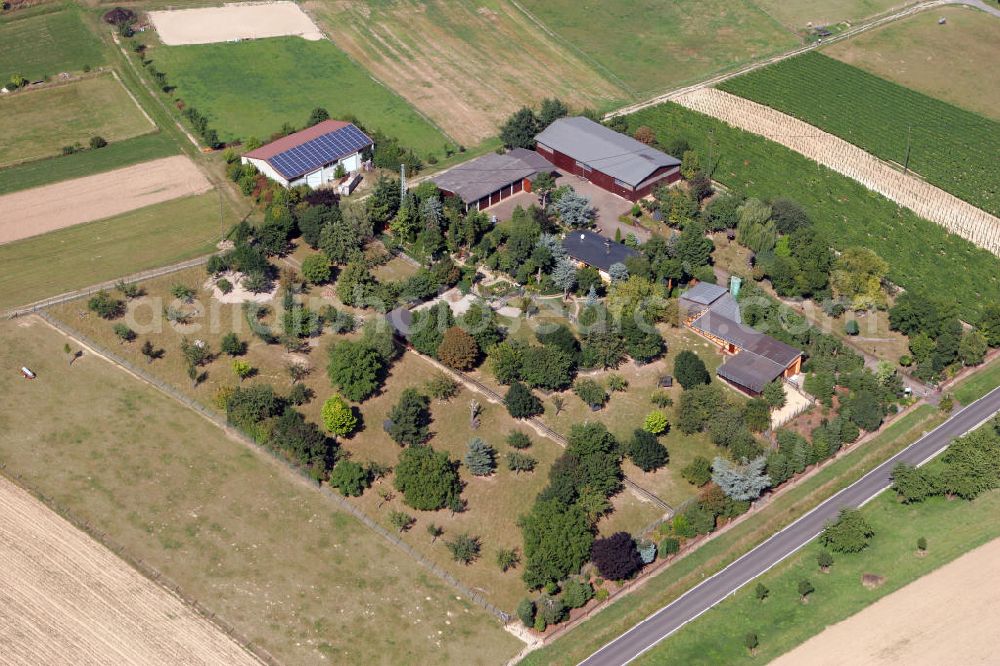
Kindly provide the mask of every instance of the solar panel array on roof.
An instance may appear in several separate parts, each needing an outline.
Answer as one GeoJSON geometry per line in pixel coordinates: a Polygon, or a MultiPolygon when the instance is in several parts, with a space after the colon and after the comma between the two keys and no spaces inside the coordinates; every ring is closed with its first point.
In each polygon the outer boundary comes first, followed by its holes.
{"type": "Polygon", "coordinates": [[[316,170],[341,158],[355,153],[371,144],[371,139],[353,125],[348,125],[335,131],[321,136],[273,156],[267,160],[277,171],[290,180],[316,170]]]}

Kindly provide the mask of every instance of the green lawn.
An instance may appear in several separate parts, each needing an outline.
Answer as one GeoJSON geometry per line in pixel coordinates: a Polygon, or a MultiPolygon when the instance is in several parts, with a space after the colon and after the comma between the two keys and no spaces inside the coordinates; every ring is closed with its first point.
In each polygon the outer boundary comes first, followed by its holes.
{"type": "Polygon", "coordinates": [[[63,349],[66,339],[35,317],[0,322],[0,395],[4,395],[4,409],[0,411],[0,458],[7,474],[48,497],[177,585],[185,597],[195,600],[283,664],[427,664],[431,663],[496,664],[509,658],[523,645],[491,616],[346,513],[302,479],[236,441],[191,410],[88,352],[69,367],[63,349]],[[26,383],[15,369],[28,364],[39,379],[26,383]]]}
{"type": "Polygon", "coordinates": [[[110,75],[100,75],[61,85],[19,92],[0,99],[0,112],[10,127],[17,127],[19,131],[7,133],[4,141],[0,146],[0,166],[22,161],[33,160],[59,154],[63,146],[79,143],[87,147],[92,136],[100,136],[110,143],[153,131],[155,128],[131,99],[122,85],[110,75]]]}
{"type": "Polygon", "coordinates": [[[84,24],[76,5],[69,5],[65,10],[42,14],[30,14],[22,19],[16,14],[11,18],[0,19],[0,84],[8,82],[13,74],[18,74],[32,81],[48,76],[54,77],[61,72],[74,72],[82,70],[86,65],[96,67],[105,63],[100,43],[84,24]]]}
{"type": "Polygon", "coordinates": [[[831,625],[850,616],[879,599],[969,551],[1000,536],[1000,522],[995,519],[1000,507],[1000,491],[992,491],[971,502],[936,497],[917,505],[902,505],[893,492],[885,492],[862,510],[875,533],[870,546],[859,554],[834,554],[834,563],[827,575],[819,571],[815,560],[822,547],[815,541],[759,579],[771,592],[764,604],[754,598],[753,583],[642,656],[638,663],[664,665],[721,664],[758,664],[771,660],[831,625]],[[796,585],[806,578],[817,588],[806,605],[800,602],[796,585]],[[860,577],[867,572],[885,576],[885,584],[871,591],[862,585],[860,577]],[[757,632],[761,644],[755,657],[750,655],[742,642],[747,632],[757,632]],[[917,538],[926,537],[929,547],[925,557],[916,556],[917,538]]]}
{"type": "Polygon", "coordinates": [[[0,195],[71,179],[95,174],[159,158],[170,156],[178,153],[177,145],[163,132],[156,132],[116,142],[98,150],[87,150],[73,154],[28,162],[0,170],[0,195]]]}
{"type": "Polygon", "coordinates": [[[961,404],[966,405],[982,397],[1000,385],[1000,359],[996,359],[977,371],[971,376],[961,382],[953,392],[955,399],[961,404]]]}
{"type": "MultiPolygon", "coordinates": [[[[872,469],[941,421],[941,416],[934,408],[925,405],[890,426],[876,438],[827,466],[813,477],[786,492],[768,504],[763,510],[751,515],[731,529],[717,536],[689,556],[673,563],[665,571],[622,599],[548,646],[529,655],[521,662],[524,666],[548,664],[575,664],[701,581],[724,567],[777,531],[810,510],[814,506],[872,469]]],[[[742,640],[743,633],[734,633],[735,640],[742,640]]]]}
{"type": "Polygon", "coordinates": [[[252,136],[265,139],[287,122],[297,126],[304,125],[313,107],[322,106],[335,118],[354,115],[367,127],[380,130],[421,152],[439,151],[446,142],[444,135],[399,97],[376,82],[332,43],[326,40],[311,43],[296,36],[243,42],[170,47],[160,46],[151,50],[151,56],[159,69],[166,72],[169,84],[177,87],[173,94],[209,117],[210,123],[224,140],[252,136]]]}
{"type": "MultiPolygon", "coordinates": [[[[126,213],[116,217],[75,226],[0,246],[0,264],[5,268],[0,273],[0,308],[8,308],[140,271],[189,259],[212,251],[220,233],[218,196],[214,191],[201,195],[169,201],[126,213]]],[[[224,228],[235,223],[237,217],[226,207],[224,228]]]]}
{"type": "Polygon", "coordinates": [[[809,52],[725,82],[719,86],[723,90],[772,107],[818,127],[858,146],[877,157],[901,164],[908,161],[909,168],[923,176],[929,182],[996,216],[1000,213],[1000,123],[901,86],[816,52],[809,52]]]}
{"type": "Polygon", "coordinates": [[[767,139],[729,126],[708,116],[668,103],[644,110],[628,117],[630,128],[646,125],[654,129],[661,142],[678,135],[686,138],[705,160],[717,163],[712,178],[734,190],[765,199],[787,196],[801,203],[817,226],[837,249],[858,245],[871,248],[890,264],[889,279],[912,292],[934,290],[937,295],[956,300],[963,318],[976,322],[982,303],[1000,300],[1000,259],[988,252],[868,190],[860,184],[767,139]]]}
{"type": "Polygon", "coordinates": [[[630,90],[638,99],[733,68],[748,61],[793,48],[800,40],[749,1],[701,0],[618,0],[614,2],[602,2],[571,0],[524,0],[523,5],[567,43],[572,50],[582,53],[602,73],[630,90]]]}

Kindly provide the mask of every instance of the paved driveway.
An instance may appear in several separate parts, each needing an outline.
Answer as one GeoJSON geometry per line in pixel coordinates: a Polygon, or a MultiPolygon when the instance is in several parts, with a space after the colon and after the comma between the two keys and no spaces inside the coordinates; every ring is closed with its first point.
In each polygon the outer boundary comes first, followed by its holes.
{"type": "Polygon", "coordinates": [[[643,243],[650,238],[650,232],[640,227],[622,223],[618,218],[632,209],[633,204],[627,200],[603,189],[581,177],[562,173],[557,180],[557,185],[570,184],[577,193],[589,198],[592,206],[596,208],[598,212],[596,222],[598,232],[607,238],[614,240],[617,230],[621,229],[621,236],[623,240],[628,233],[634,233],[643,243]]]}

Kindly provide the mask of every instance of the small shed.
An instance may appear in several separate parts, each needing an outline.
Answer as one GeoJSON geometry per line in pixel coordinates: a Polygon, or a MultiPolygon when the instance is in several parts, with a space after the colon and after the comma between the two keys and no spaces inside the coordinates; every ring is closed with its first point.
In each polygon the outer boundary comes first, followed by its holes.
{"type": "Polygon", "coordinates": [[[660,376],[657,383],[658,387],[663,388],[669,388],[673,386],[673,379],[670,374],[660,376]]]}

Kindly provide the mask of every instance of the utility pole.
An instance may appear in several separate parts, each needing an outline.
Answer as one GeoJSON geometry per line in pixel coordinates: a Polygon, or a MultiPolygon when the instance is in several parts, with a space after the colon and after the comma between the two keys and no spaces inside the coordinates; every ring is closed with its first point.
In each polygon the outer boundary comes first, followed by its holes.
{"type": "Polygon", "coordinates": [[[907,133],[907,142],[905,155],[904,162],[904,175],[907,174],[908,168],[908,164],[910,155],[911,143],[911,132],[912,126],[908,124],[907,133]]]}

